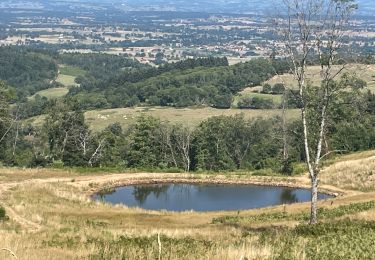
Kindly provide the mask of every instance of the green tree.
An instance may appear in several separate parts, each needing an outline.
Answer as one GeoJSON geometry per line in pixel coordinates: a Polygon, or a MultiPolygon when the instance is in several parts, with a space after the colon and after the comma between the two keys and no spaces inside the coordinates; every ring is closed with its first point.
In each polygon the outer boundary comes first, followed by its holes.
{"type": "Polygon", "coordinates": [[[137,121],[133,129],[129,139],[129,150],[127,156],[128,166],[137,168],[154,167],[159,167],[161,162],[159,159],[161,154],[159,135],[159,129],[161,124],[159,120],[149,116],[141,116],[137,121]]]}

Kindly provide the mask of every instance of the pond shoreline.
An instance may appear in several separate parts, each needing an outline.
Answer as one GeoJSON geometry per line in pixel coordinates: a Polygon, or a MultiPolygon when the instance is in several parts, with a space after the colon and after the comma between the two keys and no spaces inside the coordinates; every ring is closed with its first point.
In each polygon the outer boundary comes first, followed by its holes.
{"type": "MultiPolygon", "coordinates": [[[[296,189],[310,189],[309,185],[302,183],[297,183],[296,180],[291,177],[288,181],[282,180],[274,180],[274,178],[256,178],[252,177],[241,179],[226,179],[219,175],[215,176],[195,176],[193,175],[188,178],[184,177],[164,177],[136,178],[123,179],[101,183],[97,187],[89,189],[88,194],[90,200],[97,194],[106,190],[113,190],[119,188],[128,186],[141,185],[175,184],[198,184],[234,185],[245,185],[277,187],[296,189]]],[[[321,187],[319,193],[332,196],[334,200],[337,197],[345,195],[345,193],[334,189],[321,187]]]]}

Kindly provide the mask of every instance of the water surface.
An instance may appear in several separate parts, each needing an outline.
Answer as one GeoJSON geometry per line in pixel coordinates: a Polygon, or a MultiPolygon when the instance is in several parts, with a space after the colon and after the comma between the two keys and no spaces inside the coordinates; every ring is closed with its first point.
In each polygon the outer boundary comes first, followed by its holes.
{"type": "MultiPolygon", "coordinates": [[[[101,200],[115,204],[123,204],[132,207],[138,207],[151,210],[185,211],[189,210],[200,211],[208,211],[237,210],[259,208],[277,205],[305,202],[311,200],[311,195],[310,190],[291,188],[267,186],[245,185],[218,185],[206,184],[202,185],[194,184],[162,184],[158,185],[143,185],[127,186],[115,189],[109,193],[100,193],[95,195],[94,199],[101,200]]],[[[318,199],[325,199],[333,197],[326,194],[319,194],[318,199]]]]}

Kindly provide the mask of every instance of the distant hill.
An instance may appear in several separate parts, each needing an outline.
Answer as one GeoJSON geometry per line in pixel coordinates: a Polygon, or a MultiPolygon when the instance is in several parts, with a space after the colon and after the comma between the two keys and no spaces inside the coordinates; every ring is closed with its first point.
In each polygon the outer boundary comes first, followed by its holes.
{"type": "MultiPolygon", "coordinates": [[[[169,11],[192,12],[224,13],[248,13],[263,14],[272,10],[273,12],[277,10],[276,6],[282,4],[282,0],[271,1],[259,0],[215,0],[213,5],[213,0],[64,0],[67,2],[89,2],[118,4],[128,10],[135,11],[169,11]]],[[[374,16],[375,11],[375,0],[358,0],[356,1],[359,5],[359,9],[358,14],[374,16]]],[[[52,0],[43,0],[47,2],[52,0]]]]}
{"type": "MultiPolygon", "coordinates": [[[[215,12],[226,13],[260,13],[262,14],[266,11],[275,11],[275,6],[281,5],[282,1],[280,0],[273,1],[255,0],[215,0],[215,4],[208,0],[116,0],[117,2],[126,3],[131,7],[135,8],[147,8],[154,7],[155,9],[159,8],[168,10],[179,11],[215,12]]],[[[359,7],[359,14],[374,15],[375,7],[375,0],[357,0],[359,7]]],[[[106,0],[110,2],[112,0],[106,0]]]]}
{"type": "MultiPolygon", "coordinates": [[[[57,1],[53,0],[4,0],[0,2],[0,7],[13,7],[32,6],[34,7],[47,6],[51,7],[68,5],[72,8],[79,6],[82,8],[82,4],[87,4],[90,6],[97,5],[102,7],[107,6],[111,6],[126,11],[166,11],[189,12],[214,13],[266,14],[269,14],[280,9],[278,6],[282,6],[282,0],[269,1],[263,0],[215,0],[213,5],[213,0],[61,0],[57,1]]],[[[362,15],[375,16],[375,0],[358,0],[356,1],[359,5],[359,10],[357,14],[362,15]]]]}

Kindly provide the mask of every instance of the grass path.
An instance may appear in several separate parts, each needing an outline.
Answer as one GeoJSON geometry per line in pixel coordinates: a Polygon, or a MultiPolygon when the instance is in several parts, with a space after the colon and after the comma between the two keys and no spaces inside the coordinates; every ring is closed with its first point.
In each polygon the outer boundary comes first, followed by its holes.
{"type": "MultiPolygon", "coordinates": [[[[232,183],[270,185],[280,185],[294,187],[309,187],[310,181],[306,174],[294,177],[272,176],[252,176],[251,173],[214,175],[170,173],[124,173],[114,174],[98,173],[82,174],[70,171],[47,169],[22,169],[0,168],[0,204],[5,207],[11,221],[0,223],[0,247],[10,248],[21,259],[35,260],[40,259],[122,259],[119,255],[134,259],[154,259],[158,252],[156,236],[161,233],[163,244],[163,256],[167,259],[202,259],[221,259],[236,260],[245,255],[253,259],[268,259],[273,257],[279,246],[270,242],[263,244],[258,242],[264,231],[273,232],[281,239],[302,222],[296,216],[307,215],[310,208],[309,203],[301,203],[249,210],[209,212],[180,212],[152,211],[92,201],[89,195],[99,190],[110,187],[142,183],[179,182],[202,183],[232,183]],[[239,218],[239,222],[228,223],[224,222],[239,218]],[[215,223],[214,219],[223,219],[224,223],[215,223]],[[288,217],[276,218],[284,213],[288,217]]],[[[319,189],[339,194],[337,198],[319,201],[319,208],[331,211],[347,205],[354,205],[355,211],[345,212],[337,217],[329,215],[320,221],[337,221],[347,217],[351,220],[375,221],[375,211],[373,207],[369,209],[355,208],[357,204],[375,201],[375,189],[363,191],[357,187],[350,189],[332,182],[328,178],[319,189]]],[[[370,151],[337,158],[326,167],[322,174],[322,179],[327,174],[340,177],[341,163],[348,162],[346,167],[357,173],[353,178],[353,183],[359,183],[362,174],[366,174],[366,170],[362,168],[363,161],[372,161],[375,151],[370,151]]],[[[305,251],[297,245],[294,259],[301,259],[299,254],[305,251]]],[[[306,246],[310,242],[299,236],[297,243],[306,246]]],[[[4,259],[0,251],[0,259],[4,259]]]]}
{"type": "MultiPolygon", "coordinates": [[[[61,177],[44,176],[45,171],[41,171],[43,172],[30,174],[30,176],[35,176],[24,180],[25,174],[20,174],[20,181],[14,180],[1,182],[0,191],[0,198],[12,190],[24,186],[39,186],[49,184],[62,184],[71,186],[81,191],[84,196],[88,197],[92,194],[105,188],[139,184],[166,183],[205,183],[228,184],[245,184],[281,186],[296,188],[310,188],[310,181],[307,175],[296,177],[273,177],[230,175],[211,175],[160,173],[134,173],[82,175],[61,172],[61,177]]],[[[343,189],[327,183],[320,185],[320,191],[340,195],[336,198],[337,204],[356,201],[363,201],[365,198],[363,197],[364,193],[356,190],[343,189]]],[[[5,203],[4,206],[11,219],[19,224],[25,229],[32,232],[37,232],[43,227],[39,224],[28,220],[20,215],[9,205],[5,203]]],[[[214,217],[233,213],[231,212],[211,212],[209,213],[199,213],[189,214],[190,219],[194,216],[198,217],[196,221],[204,215],[208,216],[208,220],[214,217]]],[[[288,205],[289,211],[301,210],[301,208],[308,209],[308,203],[288,205]]],[[[252,214],[265,211],[265,209],[254,209],[245,211],[252,214]]],[[[365,199],[375,199],[375,193],[366,193],[365,199]]],[[[329,169],[343,163],[341,161],[328,167],[329,169]]],[[[321,207],[332,202],[320,201],[321,207]]],[[[364,159],[352,159],[351,162],[360,162],[364,159]]],[[[27,172],[31,173],[33,170],[28,169],[27,172]]],[[[174,215],[179,213],[170,213],[170,215],[174,215]]]]}

